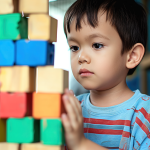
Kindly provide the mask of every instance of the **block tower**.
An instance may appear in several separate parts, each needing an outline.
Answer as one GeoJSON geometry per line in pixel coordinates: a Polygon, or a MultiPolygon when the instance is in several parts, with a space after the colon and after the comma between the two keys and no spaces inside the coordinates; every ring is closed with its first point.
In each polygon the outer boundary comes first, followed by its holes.
{"type": "Polygon", "coordinates": [[[49,0],[0,0],[0,66],[1,70],[0,75],[0,81],[2,84],[0,91],[0,150],[62,150],[64,142],[64,132],[60,116],[65,111],[62,102],[62,96],[64,92],[64,89],[68,87],[68,72],[64,70],[54,68],[54,50],[55,46],[51,42],[56,42],[57,36],[57,20],[49,16],[49,0]]]}

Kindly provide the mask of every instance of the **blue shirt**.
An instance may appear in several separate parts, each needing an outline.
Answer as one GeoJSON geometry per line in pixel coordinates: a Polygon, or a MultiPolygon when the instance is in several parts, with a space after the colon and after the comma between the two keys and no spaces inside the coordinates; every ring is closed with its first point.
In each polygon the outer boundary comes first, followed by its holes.
{"type": "Polygon", "coordinates": [[[150,97],[144,94],[141,94],[139,90],[136,90],[134,95],[131,98],[124,102],[120,104],[114,106],[108,107],[97,107],[91,104],[90,99],[90,93],[88,93],[77,96],[77,99],[81,102],[82,112],[84,120],[84,134],[86,138],[106,148],[116,150],[150,150],[150,97]]]}

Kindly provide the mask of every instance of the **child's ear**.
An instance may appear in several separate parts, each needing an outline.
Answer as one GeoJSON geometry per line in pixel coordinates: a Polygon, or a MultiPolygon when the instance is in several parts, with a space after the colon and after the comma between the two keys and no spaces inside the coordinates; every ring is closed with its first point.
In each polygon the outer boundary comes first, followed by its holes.
{"type": "Polygon", "coordinates": [[[136,43],[129,52],[128,51],[127,58],[126,67],[129,69],[135,68],[141,61],[144,55],[145,50],[144,46],[140,43],[136,43]]]}

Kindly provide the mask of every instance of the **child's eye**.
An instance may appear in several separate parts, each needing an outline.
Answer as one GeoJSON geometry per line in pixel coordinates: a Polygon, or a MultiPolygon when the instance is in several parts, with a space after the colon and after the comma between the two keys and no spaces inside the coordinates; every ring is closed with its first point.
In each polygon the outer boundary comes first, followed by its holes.
{"type": "Polygon", "coordinates": [[[74,52],[80,49],[79,48],[78,46],[72,46],[71,45],[70,50],[74,52]]]}
{"type": "Polygon", "coordinates": [[[103,44],[97,43],[96,43],[92,45],[93,48],[98,49],[99,49],[103,47],[103,44]]]}

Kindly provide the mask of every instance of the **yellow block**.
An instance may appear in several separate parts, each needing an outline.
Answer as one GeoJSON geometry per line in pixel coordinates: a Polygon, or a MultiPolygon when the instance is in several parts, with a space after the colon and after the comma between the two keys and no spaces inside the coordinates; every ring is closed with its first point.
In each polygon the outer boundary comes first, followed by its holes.
{"type": "Polygon", "coordinates": [[[7,14],[17,12],[18,7],[17,3],[18,5],[18,0],[0,0],[0,14],[7,14]]]}
{"type": "Polygon", "coordinates": [[[28,31],[29,39],[34,40],[46,40],[50,42],[56,42],[57,40],[57,20],[52,17],[48,16],[50,15],[44,14],[31,14],[30,16],[29,14],[28,25],[28,31]]]}
{"type": "MultiPolygon", "coordinates": [[[[0,119],[0,142],[5,142],[6,141],[6,120],[5,119],[0,119]]],[[[3,150],[3,149],[1,149],[1,146],[0,146],[0,150],[3,150]]],[[[5,149],[4,150],[5,150],[5,149]]]]}
{"type": "Polygon", "coordinates": [[[22,144],[21,146],[21,150],[63,150],[63,147],[61,146],[52,146],[44,145],[40,143],[33,143],[29,144],[22,144]]]}
{"type": "Polygon", "coordinates": [[[12,143],[8,143],[4,142],[5,143],[0,143],[0,150],[19,150],[19,144],[12,143]]]}
{"type": "Polygon", "coordinates": [[[58,93],[63,94],[66,87],[67,89],[68,87],[68,79],[69,81],[68,75],[68,71],[63,70],[61,69],[55,68],[52,66],[46,66],[42,67],[38,67],[37,74],[37,92],[50,93],[58,93]]]}
{"type": "Polygon", "coordinates": [[[19,3],[19,10],[20,14],[23,10],[24,13],[29,13],[27,14],[32,13],[47,13],[48,15],[49,9],[49,0],[20,0],[19,3]]]}
{"type": "Polygon", "coordinates": [[[3,92],[34,92],[35,90],[35,68],[33,68],[26,66],[13,66],[11,67],[1,67],[0,82],[2,83],[1,90],[3,92]]]}

